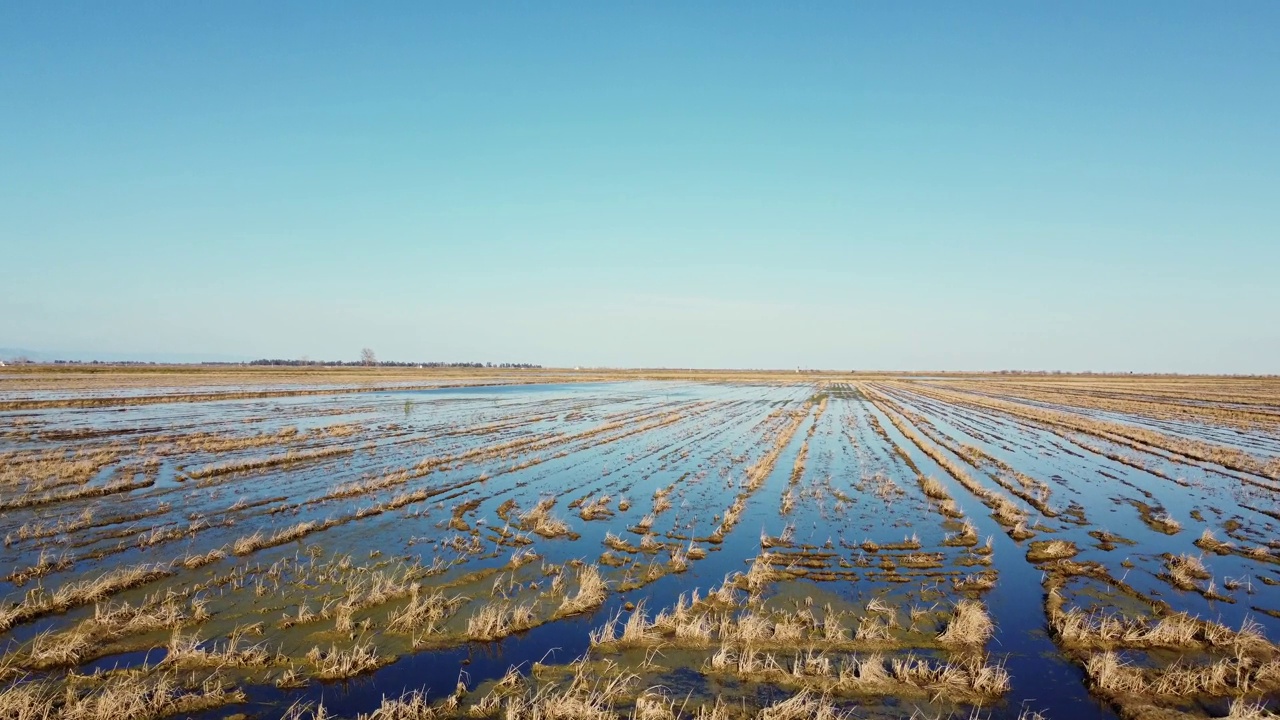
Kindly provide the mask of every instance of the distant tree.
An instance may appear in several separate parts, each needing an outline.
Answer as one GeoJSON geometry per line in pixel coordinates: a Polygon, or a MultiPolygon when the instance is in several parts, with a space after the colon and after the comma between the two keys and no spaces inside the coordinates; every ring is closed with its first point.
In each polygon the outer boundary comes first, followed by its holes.
{"type": "Polygon", "coordinates": [[[375,352],[370,348],[366,348],[361,349],[360,358],[361,364],[365,366],[373,366],[377,364],[377,358],[375,352]]]}

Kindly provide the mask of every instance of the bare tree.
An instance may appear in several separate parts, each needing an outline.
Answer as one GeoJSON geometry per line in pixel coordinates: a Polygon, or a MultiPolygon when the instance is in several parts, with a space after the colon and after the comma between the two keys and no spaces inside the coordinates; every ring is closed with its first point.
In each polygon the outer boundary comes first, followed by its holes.
{"type": "Polygon", "coordinates": [[[362,349],[360,354],[361,364],[367,366],[373,366],[377,364],[377,358],[375,352],[370,348],[367,347],[362,349]]]}

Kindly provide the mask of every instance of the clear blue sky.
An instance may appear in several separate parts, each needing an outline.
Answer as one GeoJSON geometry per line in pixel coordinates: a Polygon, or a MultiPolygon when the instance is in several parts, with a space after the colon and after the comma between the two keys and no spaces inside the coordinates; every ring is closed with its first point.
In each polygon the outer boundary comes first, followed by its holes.
{"type": "Polygon", "coordinates": [[[355,359],[363,345],[387,359],[526,360],[551,365],[891,368],[1030,368],[1280,372],[1280,2],[603,3],[9,2],[0,4],[0,346],[38,349],[355,359]]]}

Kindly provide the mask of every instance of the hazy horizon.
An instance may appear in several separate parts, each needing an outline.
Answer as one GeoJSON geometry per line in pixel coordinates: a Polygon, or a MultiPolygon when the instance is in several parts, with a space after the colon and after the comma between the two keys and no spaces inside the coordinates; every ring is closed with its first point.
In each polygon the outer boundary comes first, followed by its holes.
{"type": "Polygon", "coordinates": [[[387,4],[374,13],[351,7],[230,2],[213,5],[12,4],[0,7],[0,91],[8,103],[0,123],[0,233],[6,280],[0,284],[0,346],[50,353],[354,360],[366,345],[388,360],[528,362],[547,366],[1105,371],[1268,374],[1280,371],[1279,285],[1280,59],[1274,40],[1280,4],[1179,2],[1139,7],[1102,3],[851,5],[514,6],[387,4]]]}
{"type": "MultiPolygon", "coordinates": [[[[825,367],[801,365],[795,366],[744,366],[653,365],[649,366],[602,365],[595,366],[578,364],[550,365],[532,359],[490,358],[378,357],[379,362],[406,363],[491,363],[496,367],[501,363],[526,364],[549,370],[582,370],[617,371],[640,370],[743,371],[821,373],[898,373],[924,375],[932,373],[1010,373],[1041,374],[1045,373],[1115,375],[1131,374],[1152,375],[1187,375],[1258,377],[1275,376],[1275,372],[1233,372],[1205,373],[1154,370],[1138,371],[1122,368],[1047,368],[981,367],[963,368],[929,367],[902,368],[892,367],[825,367]]],[[[210,353],[119,352],[99,353],[80,351],[43,351],[0,346],[0,361],[8,362],[14,358],[20,357],[38,364],[71,363],[150,363],[158,365],[247,364],[264,360],[288,362],[305,361],[331,366],[335,363],[358,363],[358,353],[351,357],[310,357],[288,358],[210,353]]]]}

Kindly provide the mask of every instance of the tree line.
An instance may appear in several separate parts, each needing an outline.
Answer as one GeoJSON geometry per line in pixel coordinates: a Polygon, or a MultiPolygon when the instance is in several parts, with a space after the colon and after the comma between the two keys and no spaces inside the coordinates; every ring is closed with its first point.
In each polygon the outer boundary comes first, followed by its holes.
{"type": "Polygon", "coordinates": [[[258,359],[246,363],[250,365],[288,366],[345,367],[364,366],[387,367],[459,368],[537,369],[543,367],[537,364],[525,363],[459,362],[450,362],[434,361],[424,362],[379,360],[333,361],[302,359],[258,359]]]}

